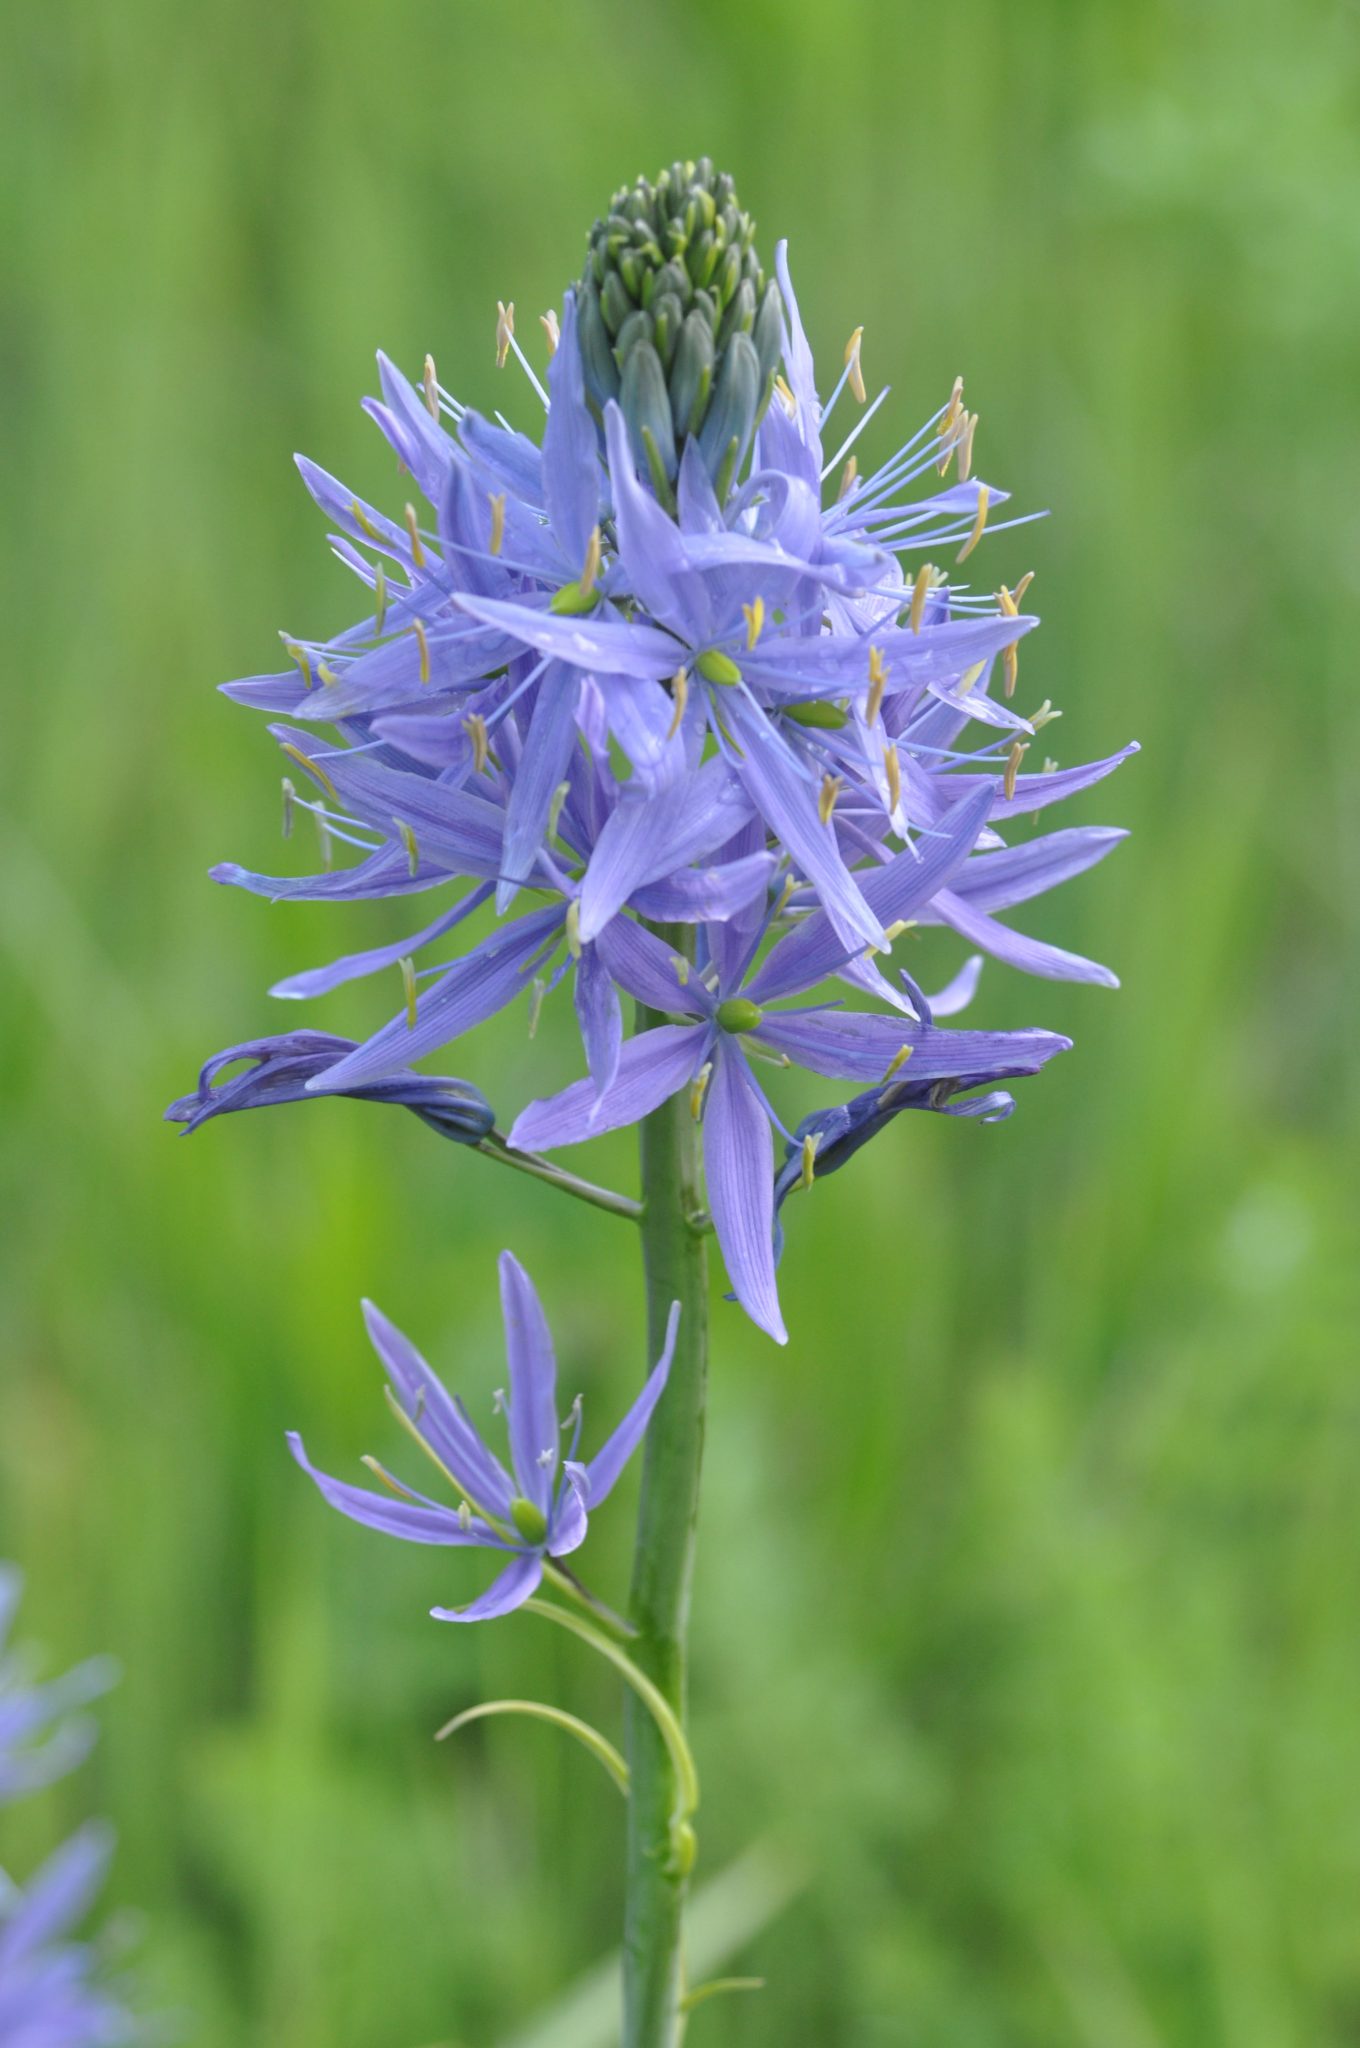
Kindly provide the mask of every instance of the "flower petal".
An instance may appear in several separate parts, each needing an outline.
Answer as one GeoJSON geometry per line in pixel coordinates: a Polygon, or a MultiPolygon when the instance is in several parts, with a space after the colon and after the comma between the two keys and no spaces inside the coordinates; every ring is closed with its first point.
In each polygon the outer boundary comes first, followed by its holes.
{"type": "Polygon", "coordinates": [[[673,1358],[682,1304],[677,1301],[671,1306],[662,1354],[638,1397],[601,1449],[585,1468],[588,1505],[593,1509],[606,1499],[641,1440],[666,1384],[673,1358]]]}
{"type": "Polygon", "coordinates": [[[286,1439],[295,1461],[311,1478],[329,1504],[353,1521],[407,1541],[439,1546],[509,1548],[484,1522],[474,1519],[465,1527],[455,1510],[424,1506],[344,1483],[312,1467],[299,1434],[290,1431],[286,1439]]]}
{"type": "Polygon", "coordinates": [[[537,1590],[543,1575],[543,1557],[537,1550],[520,1554],[479,1598],[463,1608],[432,1608],[431,1613],[436,1620],[461,1623],[473,1622],[501,1617],[524,1604],[537,1590]]]}
{"type": "Polygon", "coordinates": [[[597,1135],[636,1122],[695,1078],[709,1037],[707,1025],[662,1026],[631,1038],[623,1045],[616,1078],[610,1089],[599,1098],[590,1079],[576,1082],[554,1096],[529,1103],[509,1132],[509,1145],[518,1150],[540,1150],[578,1143],[597,1135]]]}
{"type": "Polygon", "coordinates": [[[389,1376],[393,1392],[410,1420],[476,1508],[499,1515],[507,1513],[514,1490],[506,1471],[413,1344],[371,1301],[364,1299],[362,1307],[369,1338],[389,1376]]]}
{"type": "Polygon", "coordinates": [[[777,1296],[773,1242],[774,1184],[772,1135],[766,1109],[739,1049],[731,1039],[722,1038],[717,1046],[704,1117],[704,1160],[710,1210],[733,1289],[751,1319],[782,1345],[788,1340],[777,1296]]]}
{"type": "Polygon", "coordinates": [[[559,340],[548,369],[549,410],[543,439],[542,480],[550,526],[561,547],[566,563],[579,575],[584,564],[590,535],[599,518],[601,479],[595,427],[586,406],[574,294],[568,290],[564,300],[559,340]]]}
{"type": "Polygon", "coordinates": [[[536,1289],[518,1260],[507,1249],[499,1258],[500,1291],[509,1373],[509,1428],[515,1474],[520,1493],[546,1513],[551,1501],[558,1456],[558,1423],[556,1407],[556,1360],[551,1334],[536,1289]]]}

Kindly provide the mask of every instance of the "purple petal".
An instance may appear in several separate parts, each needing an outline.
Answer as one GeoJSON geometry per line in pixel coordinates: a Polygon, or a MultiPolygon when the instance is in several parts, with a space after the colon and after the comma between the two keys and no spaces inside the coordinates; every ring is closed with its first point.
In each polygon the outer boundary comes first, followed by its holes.
{"type": "Polygon", "coordinates": [[[460,608],[479,620],[576,668],[655,681],[670,676],[685,658],[685,649],[671,636],[647,625],[630,623],[606,611],[596,618],[558,616],[543,609],[463,594],[457,599],[460,608]]]}
{"type": "Polygon", "coordinates": [[[595,945],[610,974],[628,993],[655,1010],[700,1018],[712,1015],[713,1001],[696,975],[682,981],[680,971],[688,964],[672,952],[661,939],[628,917],[618,917],[605,927],[595,945]]]}
{"type": "Polygon", "coordinates": [[[773,1241],[774,1194],[773,1143],[766,1109],[738,1047],[728,1038],[717,1044],[704,1119],[704,1156],[709,1205],[733,1290],[751,1318],[781,1345],[788,1340],[777,1296],[773,1241]]]}
{"type": "Polygon", "coordinates": [[[484,884],[420,931],[389,945],[342,957],[325,966],[290,976],[272,986],[268,993],[278,998],[303,999],[322,995],[345,983],[387,969],[446,934],[481,906],[490,896],[490,886],[484,884]]]}
{"type": "Polygon", "coordinates": [[[553,907],[496,930],[418,996],[414,1028],[403,1011],[356,1050],[309,1085],[313,1093],[338,1092],[379,1077],[444,1044],[493,1015],[518,996],[531,979],[537,953],[561,930],[563,911],[553,907]]]}
{"type": "Polygon", "coordinates": [[[988,914],[1020,904],[1092,868],[1128,836],[1126,831],[1112,828],[1077,828],[1056,831],[1012,848],[977,855],[964,866],[952,883],[954,892],[977,911],[988,914]]]}
{"type": "Polygon", "coordinates": [[[463,1608],[432,1608],[431,1613],[436,1620],[463,1623],[498,1618],[524,1604],[537,1590],[543,1576],[543,1558],[537,1550],[520,1554],[480,1597],[463,1608]]]}
{"type": "Polygon", "coordinates": [[[842,1079],[881,1080],[903,1046],[909,1047],[910,1079],[925,1081],[971,1074],[981,1083],[994,1072],[1008,1072],[1040,1064],[1070,1046],[1070,1040],[1044,1031],[994,1032],[939,1030],[915,1027],[900,1018],[829,1009],[792,1013],[768,1013],[752,1035],[811,1071],[842,1079]]]}
{"type": "Polygon", "coordinates": [[[994,957],[1025,972],[1046,978],[1116,988],[1120,980],[1108,967],[1061,948],[1023,935],[987,916],[951,890],[943,890],[933,905],[939,919],[972,944],[981,947],[994,957]]]}
{"type": "Polygon", "coordinates": [[[586,1467],[586,1498],[592,1510],[606,1499],[641,1440],[667,1381],[673,1357],[682,1305],[677,1301],[671,1306],[662,1354],[637,1399],[600,1450],[586,1467]]]}
{"type": "Polygon", "coordinates": [[[370,1300],[363,1300],[362,1308],[369,1337],[389,1376],[393,1392],[410,1420],[475,1508],[500,1515],[507,1513],[514,1492],[507,1472],[409,1339],[370,1300]]]}
{"type": "Polygon", "coordinates": [[[509,1425],[515,1475],[521,1493],[546,1512],[551,1500],[558,1455],[558,1421],[556,1407],[556,1359],[550,1331],[538,1295],[524,1269],[508,1250],[500,1255],[499,1266],[501,1301],[510,1378],[509,1425]]]}
{"type": "Polygon", "coordinates": [[[749,817],[749,801],[725,764],[716,758],[651,795],[634,796],[625,793],[599,835],[582,888],[580,920],[581,939],[593,940],[636,890],[708,856],[734,837],[749,817]]]}
{"type": "MultiPolygon", "coordinates": [[[[633,892],[629,902],[639,915],[661,922],[705,922],[718,926],[741,917],[748,909],[754,909],[757,923],[762,923],[770,884],[778,863],[776,854],[758,852],[716,867],[682,868],[664,879],[633,892]]],[[[708,933],[711,947],[716,934],[708,933]]]]}
{"type": "MultiPolygon", "coordinates": [[[[1020,774],[1017,778],[1014,797],[1008,798],[999,790],[993,804],[993,816],[1002,819],[1043,809],[1104,779],[1126,760],[1141,750],[1135,741],[1109,757],[1071,769],[1042,773],[1020,774]]],[[[971,775],[950,775],[949,783],[965,786],[979,779],[971,775]]]]}
{"type": "Polygon", "coordinates": [[[927,998],[928,1005],[932,1018],[940,1018],[959,1014],[970,1005],[976,992],[984,963],[981,955],[974,954],[967,959],[957,974],[936,994],[927,998]]]}
{"type": "Polygon", "coordinates": [[[816,789],[764,713],[743,693],[734,693],[728,715],[743,753],[734,767],[756,806],[788,848],[800,868],[814,886],[822,906],[849,952],[867,945],[878,947],[886,943],[882,925],[869,909],[841,857],[832,825],[819,819],[816,789]]]}
{"type": "MultiPolygon", "coordinates": [[[[85,1913],[103,1882],[113,1847],[112,1831],[99,1823],[88,1823],[45,1862],[27,1889],[17,1912],[0,1925],[0,1983],[9,1971],[75,1926],[85,1913]]],[[[46,2036],[34,2036],[35,2048],[40,2048],[46,2036]]],[[[58,2037],[52,2036],[54,2048],[58,2048],[58,2037]]],[[[21,2029],[21,2041],[30,2038],[21,2029]]]]}
{"type": "Polygon", "coordinates": [[[695,1078],[710,1034],[706,1025],[665,1026],[641,1033],[623,1044],[616,1080],[606,1094],[598,1098],[591,1080],[579,1081],[552,1097],[531,1102],[512,1126],[507,1142],[517,1150],[541,1150],[582,1142],[589,1138],[636,1122],[695,1078]]]}
{"type": "Polygon", "coordinates": [[[616,1074],[622,1045],[622,1015],[620,1001],[608,968],[594,946],[587,945],[583,949],[576,968],[574,995],[575,1008],[591,1079],[601,1095],[611,1086],[616,1074]]]}
{"type": "Polygon", "coordinates": [[[465,1528],[456,1511],[403,1501],[338,1481],[311,1466],[300,1436],[291,1431],[286,1438],[295,1461],[312,1479],[327,1502],[353,1521],[407,1541],[437,1546],[508,1548],[507,1544],[490,1530],[487,1524],[475,1519],[465,1528]]]}
{"type": "MultiPolygon", "coordinates": [[[[883,924],[915,917],[965,862],[984,825],[991,805],[991,790],[985,786],[948,810],[943,824],[881,866],[858,876],[862,898],[883,924]]],[[[788,935],[772,951],[750,985],[751,1000],[762,1002],[814,986],[836,970],[853,947],[847,947],[825,913],[815,913],[788,935]]]]}
{"type": "Polygon", "coordinates": [[[543,440],[542,459],[543,492],[551,526],[567,562],[579,573],[584,564],[590,535],[599,518],[601,476],[595,427],[586,406],[574,294],[568,290],[564,300],[559,341],[548,368],[550,404],[543,440]]]}
{"type": "Polygon", "coordinates": [[[539,682],[523,748],[515,770],[506,816],[501,878],[497,890],[497,910],[502,916],[509,909],[518,885],[528,880],[542,845],[555,792],[565,778],[576,735],[575,717],[581,682],[576,674],[553,663],[539,682]]]}
{"type": "Polygon", "coordinates": [[[620,559],[628,587],[652,617],[690,644],[709,638],[709,605],[703,582],[690,565],[686,542],[676,524],[645,489],[637,475],[621,410],[612,399],[605,406],[605,426],[620,559]]]}

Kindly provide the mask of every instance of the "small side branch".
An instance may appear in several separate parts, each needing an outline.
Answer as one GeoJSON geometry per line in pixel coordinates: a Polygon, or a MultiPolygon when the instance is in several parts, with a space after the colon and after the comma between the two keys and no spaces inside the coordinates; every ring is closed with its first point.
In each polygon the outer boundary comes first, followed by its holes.
{"type": "Polygon", "coordinates": [[[496,1162],[522,1172],[598,1209],[640,1224],[644,1213],[642,1205],[632,1198],[589,1182],[558,1167],[536,1154],[510,1149],[503,1133],[495,1129],[473,1148],[496,1162]]]}

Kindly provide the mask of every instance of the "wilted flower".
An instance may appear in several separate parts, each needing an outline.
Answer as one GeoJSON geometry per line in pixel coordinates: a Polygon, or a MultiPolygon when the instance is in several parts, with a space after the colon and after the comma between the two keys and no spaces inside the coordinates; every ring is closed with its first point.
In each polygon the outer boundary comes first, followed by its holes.
{"type": "MultiPolygon", "coordinates": [[[[320,1031],[304,1030],[246,1041],[216,1054],[202,1068],[197,1092],[174,1101],[164,1112],[165,1120],[182,1124],[186,1135],[215,1116],[256,1107],[316,1099],[308,1085],[355,1050],[355,1041],[320,1031]],[[239,1061],[255,1062],[245,1071],[219,1083],[216,1076],[239,1061]]],[[[398,1069],[374,1083],[329,1091],[363,1100],[389,1103],[408,1108],[439,1133],[460,1143],[477,1144],[494,1127],[494,1111],[471,1083],[398,1069]]]]}
{"type": "Polygon", "coordinates": [[[562,1422],[557,1409],[555,1355],[550,1332],[535,1289],[519,1262],[506,1250],[498,1262],[509,1374],[509,1393],[498,1396],[510,1439],[510,1469],[489,1449],[458,1398],[451,1396],[407,1339],[370,1302],[363,1305],[370,1338],[389,1375],[389,1404],[459,1498],[456,1507],[437,1501],[394,1478],[372,1458],[364,1460],[393,1497],[338,1481],[314,1469],[296,1432],[288,1440],[294,1456],[330,1504],[355,1521],[410,1542],[491,1550],[509,1561],[486,1592],[466,1607],[432,1610],[437,1620],[474,1621],[507,1614],[534,1594],[549,1562],[575,1551],[586,1535],[588,1513],[607,1498],[641,1439],[670,1371],[680,1306],[673,1305],[662,1355],[628,1413],[593,1459],[582,1465],[575,1456],[583,1414],[579,1396],[562,1422]],[[570,1448],[564,1457],[559,1442],[564,1429],[571,1430],[570,1448]]]}

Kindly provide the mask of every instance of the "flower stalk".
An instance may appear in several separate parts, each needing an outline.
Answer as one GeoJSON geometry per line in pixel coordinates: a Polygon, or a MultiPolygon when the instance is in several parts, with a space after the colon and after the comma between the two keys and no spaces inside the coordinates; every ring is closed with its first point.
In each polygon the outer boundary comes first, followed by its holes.
{"type": "MultiPolygon", "coordinates": [[[[686,1712],[687,1634],[705,1423],[707,1368],[707,1265],[705,1237],[691,1222],[701,1205],[698,1134],[686,1091],[661,1104],[642,1123],[640,1145],[644,1212],[641,1229],[650,1346],[677,1299],[682,1306],[670,1377],[647,1436],[629,1616],[637,1632],[629,1655],[657,1686],[684,1727],[686,1712]]],[[[677,1855],[674,1822],[680,1802],[675,1764],[653,1717],[631,1691],[626,1702],[626,1750],[630,1772],[624,1952],[624,2048],[674,2048],[681,2038],[683,1996],[682,1923],[692,1849],[677,1855]]],[[[688,928],[672,926],[660,935],[673,952],[690,958],[688,928]]],[[[665,1020],[640,1006],[638,1028],[649,1029],[665,1020]]]]}

